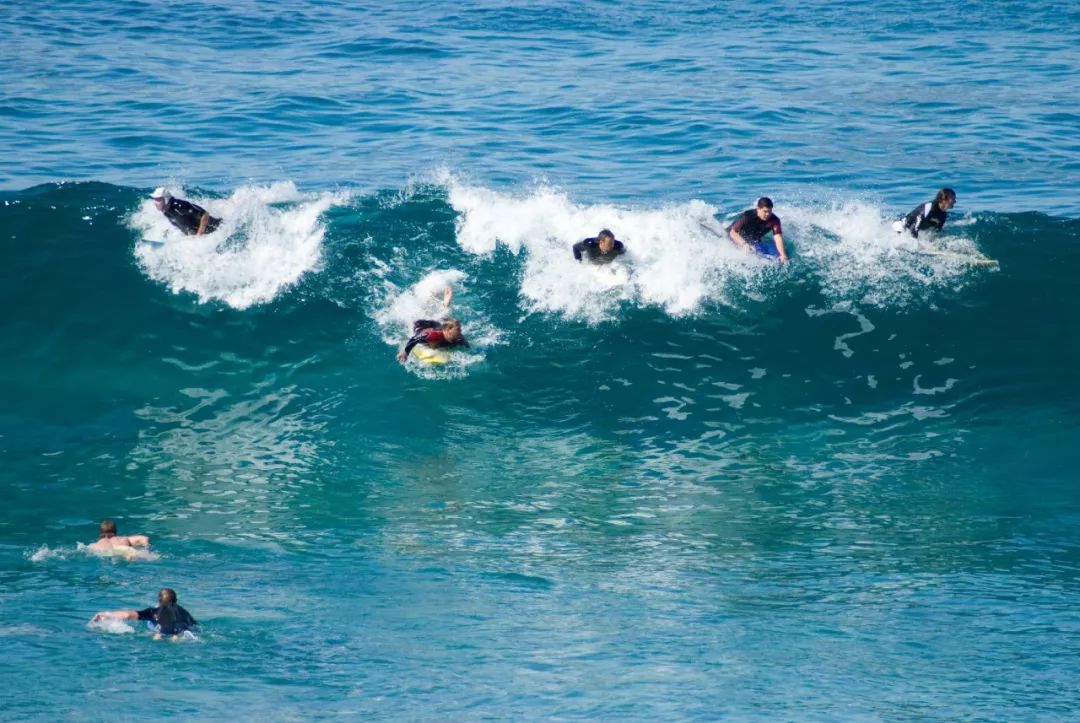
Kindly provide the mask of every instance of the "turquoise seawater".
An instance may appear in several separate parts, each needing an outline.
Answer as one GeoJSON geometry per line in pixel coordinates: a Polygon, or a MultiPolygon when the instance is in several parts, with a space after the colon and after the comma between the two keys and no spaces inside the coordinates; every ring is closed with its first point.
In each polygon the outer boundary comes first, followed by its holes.
{"type": "Polygon", "coordinates": [[[261,719],[1073,719],[1080,704],[1080,392],[1075,279],[1080,272],[1080,11],[1055,4],[999,2],[936,9],[902,3],[469,3],[199,2],[184,6],[90,1],[0,6],[0,296],[0,717],[6,720],[261,719]],[[439,314],[438,293],[448,284],[471,347],[444,369],[394,361],[412,319],[439,314]],[[773,197],[795,257],[785,268],[743,255],[712,231],[763,193],[773,197]],[[89,625],[97,610],[149,607],[166,585],[203,625],[197,641],[161,642],[139,627],[89,625]],[[149,204],[148,190],[163,184],[225,219],[220,231],[200,240],[179,235],[149,204]],[[942,235],[917,245],[894,234],[889,224],[946,184],[960,195],[942,235]],[[103,517],[151,537],[157,560],[104,560],[83,550],[103,517]],[[568,247],[606,225],[629,247],[624,263],[601,270],[575,264],[568,247]]]}

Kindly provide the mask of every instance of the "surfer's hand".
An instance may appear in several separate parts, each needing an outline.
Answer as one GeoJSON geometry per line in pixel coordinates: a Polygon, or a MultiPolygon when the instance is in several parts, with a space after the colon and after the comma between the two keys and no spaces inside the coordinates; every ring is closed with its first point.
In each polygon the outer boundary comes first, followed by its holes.
{"type": "Polygon", "coordinates": [[[397,360],[400,362],[405,362],[407,358],[407,354],[403,351],[399,351],[396,356],[397,360]]]}

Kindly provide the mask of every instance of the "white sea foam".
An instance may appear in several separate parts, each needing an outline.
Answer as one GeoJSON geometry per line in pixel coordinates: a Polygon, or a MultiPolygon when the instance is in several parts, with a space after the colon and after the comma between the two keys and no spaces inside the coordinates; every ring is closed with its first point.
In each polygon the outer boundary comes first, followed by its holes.
{"type": "Polygon", "coordinates": [[[929,243],[892,230],[893,214],[869,202],[853,201],[824,206],[776,205],[776,212],[783,220],[785,241],[794,248],[794,263],[786,267],[739,249],[726,238],[724,229],[740,209],[721,210],[699,199],[652,209],[625,208],[609,204],[583,205],[572,202],[564,192],[544,186],[520,196],[466,184],[447,174],[439,180],[446,186],[450,203],[458,213],[457,241],[464,250],[479,255],[491,254],[500,244],[526,258],[520,292],[529,311],[552,312],[593,322],[614,317],[622,303],[660,307],[673,317],[696,313],[706,304],[734,305],[761,300],[795,277],[816,277],[827,297],[882,306],[902,305],[943,288],[954,288],[970,279],[974,268],[969,261],[980,253],[971,239],[946,234],[934,240],[935,248],[948,248],[950,255],[932,256],[915,253],[929,243]],[[573,261],[570,246],[586,236],[594,236],[602,228],[609,228],[627,245],[627,253],[607,269],[573,261]]]}
{"type": "Polygon", "coordinates": [[[653,209],[635,209],[606,204],[577,205],[563,192],[544,186],[527,195],[517,196],[463,184],[450,177],[445,180],[451,205],[458,212],[457,241],[462,248],[474,254],[489,254],[501,243],[515,253],[527,253],[520,292],[530,311],[552,312],[593,321],[611,318],[623,302],[660,307],[675,317],[696,312],[704,301],[727,303],[731,284],[745,285],[775,267],[771,262],[742,252],[722,236],[724,228],[715,220],[716,208],[700,200],[653,209]],[[608,269],[574,261],[570,246],[587,236],[594,236],[603,228],[609,228],[627,245],[627,253],[608,269]]]}
{"type": "Polygon", "coordinates": [[[139,264],[150,277],[167,285],[173,293],[193,292],[202,303],[217,299],[239,310],[269,301],[309,272],[319,268],[325,229],[319,218],[330,206],[347,201],[347,194],[301,194],[291,182],[281,182],[266,186],[243,186],[224,199],[189,197],[179,188],[173,189],[174,195],[187,198],[223,221],[215,232],[201,237],[187,236],[174,228],[148,199],[131,215],[130,226],[142,239],[163,242],[163,246],[138,242],[134,251],[139,264]]]}
{"type": "Polygon", "coordinates": [[[123,546],[101,549],[97,549],[83,543],[76,543],[75,548],[53,548],[43,545],[32,551],[26,551],[25,556],[32,562],[38,563],[56,559],[66,559],[72,555],[86,555],[95,557],[121,559],[131,561],[158,561],[161,555],[148,549],[123,546]]]}
{"type": "Polygon", "coordinates": [[[904,232],[899,233],[894,229],[895,215],[875,204],[863,201],[845,201],[823,206],[793,206],[784,210],[784,224],[794,229],[798,256],[820,279],[823,294],[835,300],[848,300],[879,307],[899,307],[917,300],[925,300],[943,289],[957,289],[988,269],[972,266],[971,261],[982,257],[974,240],[957,234],[956,230],[965,226],[962,219],[951,219],[945,233],[935,236],[924,232],[918,240],[904,232]],[[928,255],[927,251],[946,251],[946,255],[928,255]]]}
{"type": "Polygon", "coordinates": [[[43,545],[32,551],[27,551],[24,556],[32,562],[38,563],[53,559],[64,559],[76,550],[60,548],[50,548],[46,545],[43,545]]]}

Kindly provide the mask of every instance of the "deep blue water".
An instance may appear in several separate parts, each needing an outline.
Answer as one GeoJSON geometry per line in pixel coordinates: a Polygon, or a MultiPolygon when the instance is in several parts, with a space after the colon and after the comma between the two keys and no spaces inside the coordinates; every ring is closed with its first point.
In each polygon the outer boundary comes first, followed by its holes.
{"type": "Polygon", "coordinates": [[[195,3],[85,2],[0,6],[0,269],[0,581],[0,685],[5,719],[380,717],[390,719],[1072,719],[1080,674],[1080,386],[1074,281],[1080,270],[1079,11],[1058,5],[1005,2],[937,9],[900,4],[539,3],[512,9],[499,4],[195,3]],[[471,346],[443,369],[393,360],[412,319],[439,314],[437,295],[448,283],[471,346]],[[783,268],[744,255],[711,231],[765,193],[774,199],[795,259],[783,268]],[[156,642],[141,627],[88,625],[96,610],[148,607],[164,585],[203,623],[197,642],[156,642]],[[225,219],[221,230],[203,239],[181,237],[150,205],[147,191],[163,184],[225,219]],[[916,244],[893,233],[890,223],[945,184],[960,195],[942,235],[916,244]],[[152,538],[156,560],[104,560],[82,550],[104,517],[152,538]],[[629,248],[625,262],[601,271],[573,263],[569,245],[610,226],[629,248]]]}

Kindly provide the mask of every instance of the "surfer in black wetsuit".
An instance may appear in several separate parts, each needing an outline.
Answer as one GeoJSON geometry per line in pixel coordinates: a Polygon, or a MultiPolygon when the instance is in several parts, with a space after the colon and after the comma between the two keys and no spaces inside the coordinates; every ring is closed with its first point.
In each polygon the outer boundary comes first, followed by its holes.
{"type": "Polygon", "coordinates": [[[121,610],[100,612],[94,615],[91,622],[98,622],[109,619],[118,620],[142,620],[151,622],[155,627],[155,636],[177,636],[197,627],[198,623],[185,608],[178,605],[176,591],[170,588],[162,588],[159,593],[158,600],[158,606],[139,610],[121,610]]]}
{"type": "Polygon", "coordinates": [[[163,212],[167,219],[177,228],[186,234],[199,236],[212,232],[219,226],[221,219],[212,217],[205,209],[186,200],[176,198],[163,188],[158,187],[151,196],[157,209],[163,212]]]}
{"type": "Polygon", "coordinates": [[[929,230],[938,231],[943,227],[947,217],[947,212],[956,204],[956,192],[950,188],[943,188],[938,191],[933,201],[927,202],[916,207],[901,221],[895,222],[894,227],[898,232],[907,231],[917,238],[920,231],[929,230]]]}
{"type": "Polygon", "coordinates": [[[772,232],[777,256],[781,263],[786,263],[788,259],[782,236],[782,228],[780,218],[772,213],[773,203],[769,197],[760,197],[755,208],[746,210],[726,229],[730,239],[744,249],[767,255],[773,255],[770,250],[761,243],[768,232],[772,232]]]}
{"type": "Polygon", "coordinates": [[[607,229],[603,229],[594,237],[585,239],[573,245],[572,249],[575,260],[581,261],[584,254],[591,263],[605,264],[609,263],[625,252],[625,247],[621,241],[616,240],[612,232],[607,229]]]}

